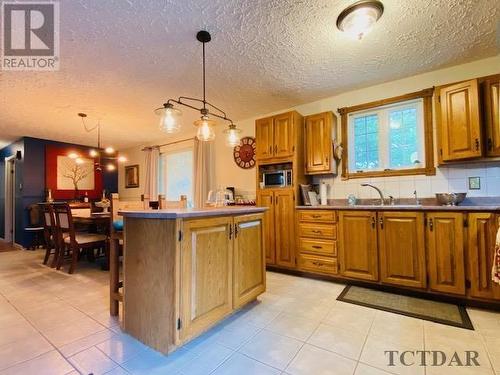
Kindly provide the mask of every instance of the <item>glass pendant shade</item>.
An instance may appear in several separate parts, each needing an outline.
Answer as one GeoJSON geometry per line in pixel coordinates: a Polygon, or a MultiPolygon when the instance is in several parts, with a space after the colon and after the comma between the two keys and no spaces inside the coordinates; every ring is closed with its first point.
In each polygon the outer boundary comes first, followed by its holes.
{"type": "Polygon", "coordinates": [[[175,108],[170,104],[169,104],[162,108],[155,110],[155,113],[160,116],[160,122],[159,127],[163,132],[171,134],[176,133],[180,130],[180,117],[183,113],[181,111],[175,108]]]}
{"type": "Polygon", "coordinates": [[[224,130],[224,132],[226,137],[225,142],[226,146],[230,147],[234,147],[240,144],[241,133],[242,131],[241,130],[236,128],[235,124],[231,124],[228,129],[224,130]]]}
{"type": "Polygon", "coordinates": [[[198,128],[197,135],[197,139],[201,141],[213,141],[215,138],[215,132],[214,128],[216,124],[216,122],[206,117],[202,117],[201,119],[194,122],[194,125],[198,128]]]}

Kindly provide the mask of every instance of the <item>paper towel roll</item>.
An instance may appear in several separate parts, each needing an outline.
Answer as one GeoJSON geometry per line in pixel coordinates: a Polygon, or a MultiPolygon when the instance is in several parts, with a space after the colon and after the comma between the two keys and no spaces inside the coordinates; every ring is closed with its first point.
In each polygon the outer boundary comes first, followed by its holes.
{"type": "Polygon", "coordinates": [[[320,185],[320,204],[323,205],[327,205],[327,186],[325,182],[322,182],[320,185]]]}

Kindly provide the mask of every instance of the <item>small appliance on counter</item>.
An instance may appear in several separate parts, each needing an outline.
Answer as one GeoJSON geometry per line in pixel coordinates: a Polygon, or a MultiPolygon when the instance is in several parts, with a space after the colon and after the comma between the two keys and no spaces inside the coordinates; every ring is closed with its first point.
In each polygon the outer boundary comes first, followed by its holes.
{"type": "Polygon", "coordinates": [[[292,167],[291,163],[284,163],[286,164],[281,164],[261,166],[259,169],[260,177],[260,188],[277,188],[291,186],[293,185],[293,176],[292,167]]]}

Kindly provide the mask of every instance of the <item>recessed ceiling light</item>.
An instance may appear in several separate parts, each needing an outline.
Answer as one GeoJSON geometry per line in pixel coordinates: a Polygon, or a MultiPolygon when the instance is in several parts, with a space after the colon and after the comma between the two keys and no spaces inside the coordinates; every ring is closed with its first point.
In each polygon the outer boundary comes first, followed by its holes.
{"type": "Polygon", "coordinates": [[[381,1],[375,0],[362,0],[353,4],[342,11],[338,17],[336,22],[338,29],[357,39],[362,39],[362,37],[368,33],[373,26],[383,14],[384,7],[381,1]]]}

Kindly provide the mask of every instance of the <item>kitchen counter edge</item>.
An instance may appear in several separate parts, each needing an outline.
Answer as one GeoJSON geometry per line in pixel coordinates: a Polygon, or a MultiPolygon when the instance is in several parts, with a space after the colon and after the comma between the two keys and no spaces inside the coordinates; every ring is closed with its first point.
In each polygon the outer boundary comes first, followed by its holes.
{"type": "Polygon", "coordinates": [[[266,207],[244,206],[239,207],[226,207],[214,208],[172,209],[150,210],[120,210],[119,215],[128,218],[162,219],[193,218],[197,218],[219,216],[228,216],[252,214],[262,213],[268,209],[266,207]]]}

